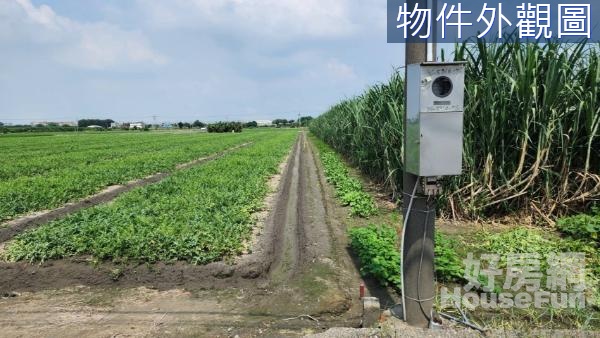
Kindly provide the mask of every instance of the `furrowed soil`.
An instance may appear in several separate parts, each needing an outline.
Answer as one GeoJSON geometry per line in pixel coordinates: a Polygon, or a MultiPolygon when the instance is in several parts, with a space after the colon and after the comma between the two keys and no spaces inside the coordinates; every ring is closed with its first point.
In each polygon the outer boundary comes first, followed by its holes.
{"type": "Polygon", "coordinates": [[[359,327],[361,306],[358,297],[358,288],[361,280],[354,262],[347,251],[346,221],[348,213],[332,199],[333,193],[325,180],[313,147],[301,132],[276,182],[271,181],[277,188],[267,199],[267,210],[248,253],[232,262],[220,262],[197,266],[181,262],[148,264],[118,264],[93,261],[89,256],[50,261],[40,264],[0,262],[0,336],[99,336],[206,336],[210,337],[299,335],[319,332],[334,326],[359,327]]]}

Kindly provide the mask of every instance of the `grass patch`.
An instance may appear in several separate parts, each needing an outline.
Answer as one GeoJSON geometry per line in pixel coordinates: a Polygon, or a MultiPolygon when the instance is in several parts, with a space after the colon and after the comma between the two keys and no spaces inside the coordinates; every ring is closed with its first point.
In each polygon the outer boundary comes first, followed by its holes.
{"type": "MultiPolygon", "coordinates": [[[[575,327],[587,329],[600,327],[598,307],[600,299],[600,258],[595,244],[586,240],[576,239],[572,237],[562,237],[559,233],[524,227],[518,227],[497,232],[488,231],[468,233],[456,238],[461,257],[466,257],[467,253],[471,252],[477,260],[483,254],[494,254],[499,256],[498,268],[502,269],[502,275],[496,277],[491,293],[514,292],[504,289],[507,265],[507,255],[514,254],[525,254],[534,253],[539,255],[539,270],[542,276],[540,280],[540,290],[546,290],[550,292],[564,292],[560,290],[551,290],[546,285],[549,269],[555,269],[559,267],[552,259],[553,255],[568,252],[577,252],[585,254],[585,294],[587,302],[586,307],[581,309],[554,307],[550,304],[545,304],[543,308],[532,307],[525,309],[512,308],[508,309],[493,309],[486,310],[479,307],[471,312],[471,316],[490,327],[500,327],[519,330],[539,327],[557,329],[573,328],[575,327]]],[[[481,274],[477,277],[483,288],[487,284],[487,276],[481,274]]],[[[481,270],[488,267],[488,261],[482,260],[481,270]]],[[[482,288],[478,288],[475,292],[483,292],[482,288]]],[[[523,288],[516,292],[524,292],[523,288]]]]}

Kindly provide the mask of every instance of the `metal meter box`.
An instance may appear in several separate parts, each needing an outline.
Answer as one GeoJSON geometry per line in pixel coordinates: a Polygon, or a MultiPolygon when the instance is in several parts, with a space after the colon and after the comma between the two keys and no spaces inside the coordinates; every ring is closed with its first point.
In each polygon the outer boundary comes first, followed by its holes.
{"type": "Polygon", "coordinates": [[[407,119],[406,170],[411,173],[423,177],[454,175],[461,175],[462,165],[463,120],[464,100],[464,62],[442,63],[428,62],[420,64],[412,64],[407,67],[407,119]]]}

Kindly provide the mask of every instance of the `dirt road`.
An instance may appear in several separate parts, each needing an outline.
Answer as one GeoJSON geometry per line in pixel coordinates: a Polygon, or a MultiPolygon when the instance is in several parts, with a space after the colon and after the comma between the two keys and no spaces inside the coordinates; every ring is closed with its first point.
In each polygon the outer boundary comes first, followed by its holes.
{"type": "Polygon", "coordinates": [[[265,336],[296,335],[317,332],[332,326],[358,326],[360,309],[357,294],[360,278],[347,250],[345,225],[346,211],[338,207],[326,182],[311,145],[302,132],[282,170],[276,191],[269,197],[268,215],[261,225],[250,254],[240,257],[234,264],[221,262],[199,267],[183,263],[165,264],[117,265],[110,263],[92,263],[88,257],[52,261],[37,265],[22,263],[0,263],[0,317],[1,335],[16,336],[193,336],[265,336]]]}

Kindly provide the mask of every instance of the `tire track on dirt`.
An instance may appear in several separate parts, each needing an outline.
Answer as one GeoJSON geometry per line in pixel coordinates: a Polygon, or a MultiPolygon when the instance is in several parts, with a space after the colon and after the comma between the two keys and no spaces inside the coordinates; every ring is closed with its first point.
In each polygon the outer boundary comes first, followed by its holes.
{"type": "Polygon", "coordinates": [[[328,215],[326,210],[324,193],[319,183],[318,169],[315,164],[315,160],[306,136],[302,132],[296,146],[294,160],[290,163],[292,167],[288,171],[284,196],[277,207],[278,213],[273,221],[279,232],[275,242],[275,259],[269,273],[271,279],[275,282],[280,282],[290,279],[303,272],[313,263],[324,260],[328,263],[331,259],[331,236],[328,225],[328,215]]]}

